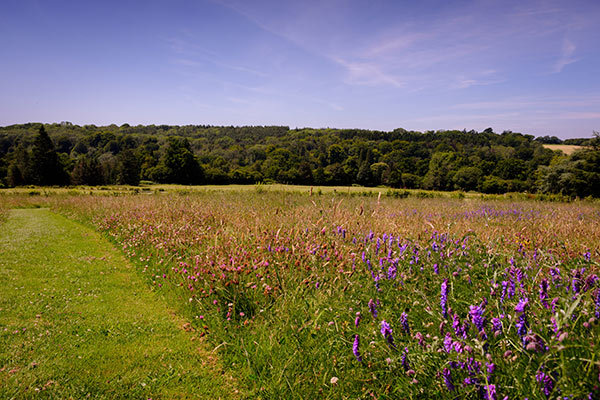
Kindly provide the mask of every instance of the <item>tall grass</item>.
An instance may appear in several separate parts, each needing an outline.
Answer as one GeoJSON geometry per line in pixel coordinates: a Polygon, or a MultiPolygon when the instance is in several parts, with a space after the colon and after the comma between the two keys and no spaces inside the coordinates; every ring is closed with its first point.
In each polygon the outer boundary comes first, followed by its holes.
{"type": "Polygon", "coordinates": [[[155,290],[163,292],[211,343],[230,368],[247,384],[254,398],[505,398],[587,397],[600,395],[598,361],[600,297],[598,273],[600,210],[597,205],[581,202],[567,204],[469,199],[366,197],[272,193],[257,189],[240,195],[236,193],[111,197],[50,197],[43,200],[64,214],[87,221],[106,233],[139,267],[155,290]]]}

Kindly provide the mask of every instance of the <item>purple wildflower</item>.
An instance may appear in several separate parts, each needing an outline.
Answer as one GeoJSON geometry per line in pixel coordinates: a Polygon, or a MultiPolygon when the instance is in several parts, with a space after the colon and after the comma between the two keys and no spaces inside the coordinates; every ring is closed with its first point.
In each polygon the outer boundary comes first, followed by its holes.
{"type": "Polygon", "coordinates": [[[502,332],[502,323],[500,319],[501,318],[492,318],[491,323],[492,321],[493,331],[496,332],[502,332]]]}
{"type": "Polygon", "coordinates": [[[458,314],[454,313],[453,316],[453,320],[452,325],[454,330],[457,337],[461,337],[466,340],[469,327],[467,322],[465,321],[462,325],[461,323],[458,314]]]}
{"type": "Polygon", "coordinates": [[[358,333],[356,336],[355,334],[355,339],[353,345],[353,353],[355,356],[356,357],[357,361],[362,362],[362,357],[359,350],[360,341],[358,333]]]}
{"type": "Polygon", "coordinates": [[[478,328],[479,332],[483,332],[485,327],[485,319],[483,316],[483,309],[479,306],[470,306],[470,311],[469,313],[471,317],[471,319],[474,325],[478,328]]]}
{"type": "Polygon", "coordinates": [[[539,295],[540,300],[544,307],[548,309],[549,305],[547,301],[549,284],[547,279],[543,279],[540,284],[539,295]]]}
{"type": "Polygon", "coordinates": [[[374,299],[370,299],[368,303],[368,307],[373,317],[373,318],[377,318],[378,313],[376,303],[372,300],[374,299]]]}
{"type": "Polygon", "coordinates": [[[443,318],[447,318],[447,306],[448,286],[448,282],[446,278],[442,283],[441,286],[441,296],[440,303],[442,311],[443,318]]]}
{"type": "Polygon", "coordinates": [[[550,274],[552,277],[553,283],[556,283],[561,281],[561,272],[559,268],[554,267],[550,269],[550,274]]]}
{"type": "Polygon", "coordinates": [[[403,312],[400,317],[400,322],[404,332],[410,335],[410,329],[408,323],[408,317],[406,313],[407,312],[403,312]]]}
{"type": "Polygon", "coordinates": [[[474,373],[480,373],[481,368],[481,364],[478,360],[477,362],[473,357],[469,357],[467,361],[467,370],[474,373]]]}
{"type": "Polygon", "coordinates": [[[450,333],[447,333],[445,337],[443,342],[444,348],[448,354],[449,353],[450,353],[453,348],[453,341],[452,337],[450,333]]]}
{"type": "Polygon", "coordinates": [[[356,314],[355,322],[355,326],[358,327],[361,319],[361,314],[362,313],[358,312],[356,314]]]}
{"type": "Polygon", "coordinates": [[[393,342],[393,338],[392,334],[393,332],[391,327],[385,320],[381,320],[381,333],[386,339],[389,345],[396,347],[395,346],[393,342]]]}
{"type": "Polygon", "coordinates": [[[465,386],[472,385],[476,385],[478,382],[477,378],[472,377],[468,377],[463,380],[464,387],[465,386]]]}
{"type": "Polygon", "coordinates": [[[600,319],[600,287],[598,290],[597,288],[595,299],[595,306],[596,304],[595,311],[595,317],[598,319],[600,319]]]}
{"type": "Polygon", "coordinates": [[[525,312],[529,302],[528,298],[521,298],[519,302],[515,308],[515,311],[518,312],[522,313],[525,312]]]}
{"type": "Polygon", "coordinates": [[[525,340],[524,338],[527,333],[528,328],[528,324],[527,317],[525,313],[521,314],[520,314],[516,323],[517,333],[521,338],[524,343],[525,340]]]}
{"type": "Polygon", "coordinates": [[[536,375],[536,379],[538,383],[542,384],[542,390],[544,394],[547,398],[549,397],[554,387],[554,382],[553,382],[551,377],[540,370],[541,371],[538,371],[536,375]]]}
{"type": "Polygon", "coordinates": [[[401,363],[405,371],[408,371],[410,368],[409,363],[407,357],[408,353],[408,349],[409,348],[405,347],[401,359],[401,363]]]}
{"type": "Polygon", "coordinates": [[[387,274],[388,280],[393,280],[396,278],[397,272],[396,262],[392,262],[389,268],[388,269],[387,274]]]}
{"type": "Polygon", "coordinates": [[[582,280],[582,276],[585,272],[585,268],[580,268],[582,269],[576,269],[572,270],[573,276],[571,285],[572,287],[572,291],[576,294],[580,292],[581,288],[582,280]]]}
{"type": "Polygon", "coordinates": [[[508,282],[506,281],[501,281],[502,289],[500,300],[501,303],[504,303],[505,298],[507,294],[508,282]]]}
{"type": "Polygon", "coordinates": [[[584,292],[586,292],[591,288],[593,287],[595,283],[599,280],[598,276],[594,274],[589,274],[585,281],[585,285],[583,289],[584,292]]]}
{"type": "Polygon", "coordinates": [[[444,368],[443,373],[444,382],[446,386],[449,391],[453,391],[456,389],[455,388],[452,381],[452,377],[451,370],[447,369],[449,368],[444,368]]]}
{"type": "Polygon", "coordinates": [[[556,312],[556,307],[559,301],[559,298],[557,297],[553,299],[552,299],[551,303],[552,313],[555,314],[556,312]]]}
{"type": "Polygon", "coordinates": [[[487,400],[495,400],[497,399],[496,394],[496,386],[492,384],[488,385],[487,386],[484,393],[484,399],[487,400]]]}

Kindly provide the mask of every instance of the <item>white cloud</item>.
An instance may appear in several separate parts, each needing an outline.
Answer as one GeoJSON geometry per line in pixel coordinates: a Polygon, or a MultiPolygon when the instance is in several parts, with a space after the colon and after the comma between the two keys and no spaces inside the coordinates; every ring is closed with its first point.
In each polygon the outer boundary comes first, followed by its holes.
{"type": "Polygon", "coordinates": [[[572,42],[567,39],[564,39],[562,45],[560,57],[553,67],[552,70],[553,73],[561,73],[564,67],[579,60],[573,57],[572,57],[577,47],[572,42]]]}

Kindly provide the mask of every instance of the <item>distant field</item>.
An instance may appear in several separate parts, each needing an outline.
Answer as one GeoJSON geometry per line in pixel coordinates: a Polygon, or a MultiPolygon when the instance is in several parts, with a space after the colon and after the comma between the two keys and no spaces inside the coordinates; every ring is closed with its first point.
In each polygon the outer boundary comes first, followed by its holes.
{"type": "MultiPolygon", "coordinates": [[[[181,194],[196,193],[229,192],[273,192],[302,193],[308,195],[315,195],[335,193],[349,195],[372,195],[377,196],[380,192],[382,196],[392,195],[396,192],[402,193],[403,197],[413,196],[428,197],[456,197],[458,192],[446,192],[415,189],[395,189],[387,187],[339,186],[317,186],[274,184],[259,184],[205,185],[152,184],[140,184],[140,186],[115,185],[93,186],[53,187],[40,187],[28,186],[0,190],[0,194],[27,194],[31,196],[64,195],[85,195],[89,194],[96,195],[140,194],[171,193],[181,194]]],[[[478,196],[479,193],[471,192],[465,196],[478,196]]]]}
{"type": "Polygon", "coordinates": [[[576,151],[582,149],[586,146],[573,145],[551,144],[544,144],[543,147],[550,149],[554,151],[558,150],[563,152],[564,154],[569,155],[570,155],[576,151]]]}
{"type": "Polygon", "coordinates": [[[458,191],[441,191],[418,189],[408,189],[384,187],[346,186],[318,186],[275,184],[260,184],[202,185],[188,185],[143,183],[138,186],[116,185],[91,186],[49,187],[27,186],[12,188],[0,189],[0,196],[27,195],[33,200],[38,196],[44,197],[57,195],[62,196],[79,196],[83,195],[106,196],[113,196],[143,194],[147,195],[175,193],[179,195],[209,193],[274,193],[293,193],[314,196],[331,194],[340,195],[366,197],[387,197],[404,198],[408,197],[427,198],[471,198],[498,199],[538,199],[538,195],[527,193],[484,194],[472,191],[468,192],[458,191]]]}

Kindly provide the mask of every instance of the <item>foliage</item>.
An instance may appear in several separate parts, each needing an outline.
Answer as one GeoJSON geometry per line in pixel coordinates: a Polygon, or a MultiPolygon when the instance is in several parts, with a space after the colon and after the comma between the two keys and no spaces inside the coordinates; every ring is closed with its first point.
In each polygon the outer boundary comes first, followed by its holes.
{"type": "MultiPolygon", "coordinates": [[[[66,184],[65,174],[73,175],[79,159],[84,155],[101,163],[104,184],[135,183],[141,179],[164,183],[207,184],[251,184],[259,182],[272,182],[309,185],[353,185],[450,190],[458,189],[498,193],[517,191],[560,193],[574,197],[598,194],[585,188],[595,182],[594,170],[597,166],[597,156],[572,154],[570,163],[584,158],[586,162],[556,170],[546,168],[558,153],[543,147],[545,143],[555,143],[561,140],[550,136],[539,138],[508,131],[496,135],[491,128],[482,131],[428,131],[424,133],[399,129],[388,132],[351,129],[292,129],[280,126],[222,127],[199,125],[177,126],[162,125],[136,126],[81,126],[66,124],[24,124],[0,128],[0,182],[8,187],[44,182],[33,173],[32,163],[42,164],[41,152],[34,153],[33,149],[45,145],[50,159],[56,151],[61,169],[53,174],[62,178],[51,184],[66,184]],[[52,142],[35,140],[33,133],[42,127],[48,131],[52,142]],[[564,170],[574,172],[575,178],[556,179],[555,175],[565,174],[564,170]],[[558,182],[559,186],[549,187],[548,182],[558,182]]],[[[576,143],[589,145],[582,153],[598,153],[594,139],[582,139],[576,143]]]]}

